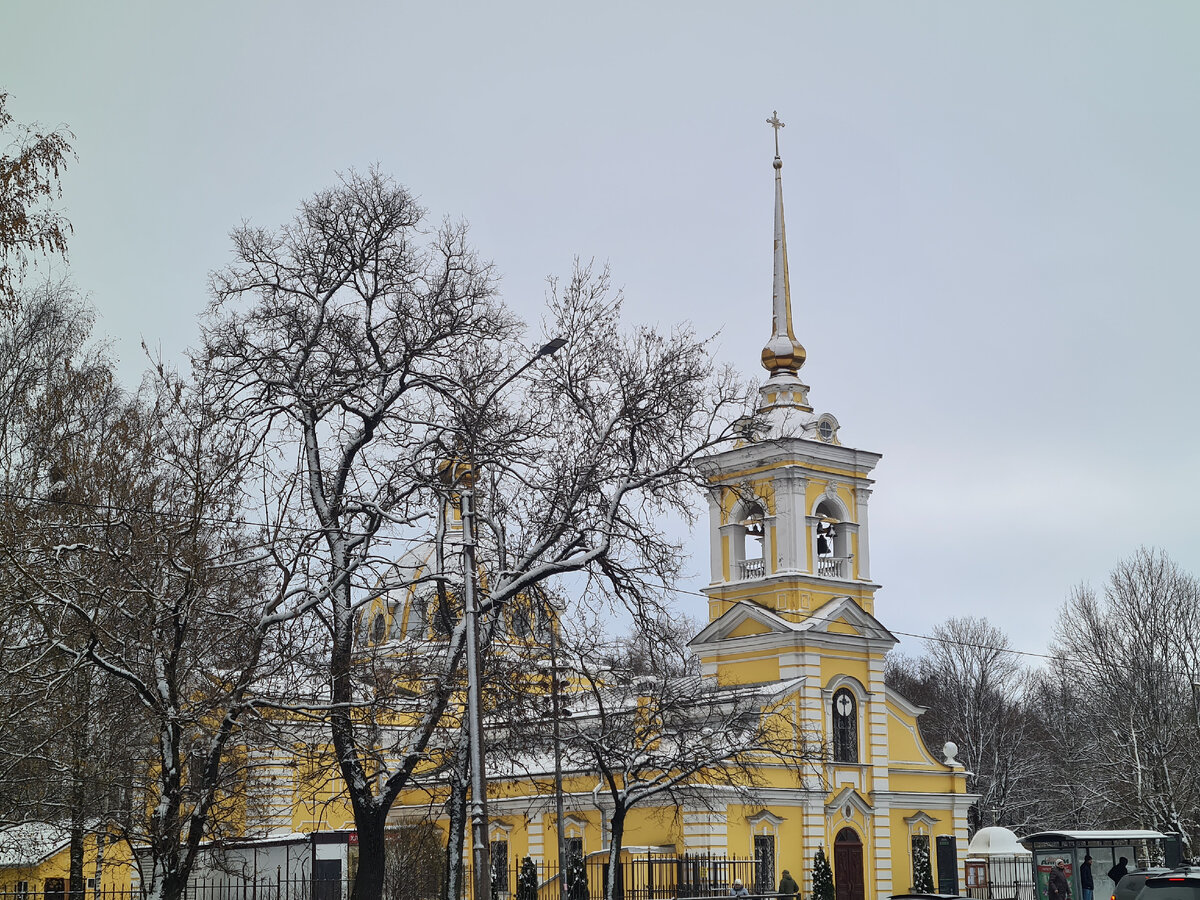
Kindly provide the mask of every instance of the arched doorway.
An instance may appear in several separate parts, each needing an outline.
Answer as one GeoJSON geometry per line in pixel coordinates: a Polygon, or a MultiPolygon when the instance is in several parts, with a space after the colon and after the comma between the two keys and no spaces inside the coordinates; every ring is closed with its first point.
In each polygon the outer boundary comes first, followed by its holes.
{"type": "Polygon", "coordinates": [[[836,900],[865,900],[865,889],[863,865],[863,845],[857,833],[852,828],[843,828],[836,836],[834,844],[834,875],[836,900]]]}

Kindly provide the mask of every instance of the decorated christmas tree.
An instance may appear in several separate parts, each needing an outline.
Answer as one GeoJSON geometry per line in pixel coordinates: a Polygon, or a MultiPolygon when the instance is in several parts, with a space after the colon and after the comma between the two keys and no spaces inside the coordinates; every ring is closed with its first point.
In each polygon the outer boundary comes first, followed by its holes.
{"type": "Polygon", "coordinates": [[[522,861],[518,882],[517,893],[517,900],[537,900],[538,892],[538,874],[536,865],[530,856],[525,856],[522,861]]]}
{"type": "Polygon", "coordinates": [[[814,858],[812,878],[813,882],[811,900],[835,900],[835,890],[832,872],[822,846],[819,846],[814,858]]]}
{"type": "Polygon", "coordinates": [[[918,893],[932,893],[934,889],[929,848],[929,839],[927,835],[914,835],[912,839],[913,883],[912,891],[918,893]]]}

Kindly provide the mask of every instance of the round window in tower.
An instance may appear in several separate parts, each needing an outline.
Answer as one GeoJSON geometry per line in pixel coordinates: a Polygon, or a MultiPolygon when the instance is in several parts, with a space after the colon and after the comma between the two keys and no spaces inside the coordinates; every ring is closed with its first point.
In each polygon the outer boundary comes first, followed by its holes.
{"type": "Polygon", "coordinates": [[[837,421],[832,415],[824,414],[817,419],[817,435],[820,440],[827,443],[834,443],[839,426],[837,421]]]}

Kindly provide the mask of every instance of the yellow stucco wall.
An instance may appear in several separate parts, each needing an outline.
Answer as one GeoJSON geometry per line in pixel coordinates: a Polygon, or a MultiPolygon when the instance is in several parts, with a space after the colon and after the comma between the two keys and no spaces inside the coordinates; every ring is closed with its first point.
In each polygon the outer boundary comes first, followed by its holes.
{"type": "MultiPolygon", "coordinates": [[[[69,846],[65,845],[36,865],[28,867],[12,867],[0,868],[0,893],[15,892],[19,883],[24,882],[28,891],[40,894],[48,889],[47,882],[62,878],[64,887],[69,888],[70,854],[69,846]]],[[[134,868],[128,844],[114,836],[100,835],[103,840],[98,886],[103,890],[126,891],[131,887],[134,868]]],[[[89,831],[84,837],[84,879],[97,879],[97,850],[98,834],[89,831]]]]}

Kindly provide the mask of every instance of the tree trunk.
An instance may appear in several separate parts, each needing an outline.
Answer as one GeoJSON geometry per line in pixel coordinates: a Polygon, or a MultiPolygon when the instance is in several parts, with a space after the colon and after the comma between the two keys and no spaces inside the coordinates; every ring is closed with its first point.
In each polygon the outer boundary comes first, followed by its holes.
{"type": "Polygon", "coordinates": [[[84,900],[86,883],[84,876],[84,838],[85,832],[80,809],[73,809],[70,833],[69,860],[69,894],[70,900],[84,900]]]}
{"type": "Polygon", "coordinates": [[[465,746],[458,751],[454,771],[449,779],[450,790],[447,802],[447,811],[449,819],[446,851],[445,855],[444,900],[458,900],[462,896],[463,882],[463,859],[467,814],[467,794],[470,759],[465,746]]]}
{"type": "Polygon", "coordinates": [[[623,887],[621,861],[621,852],[623,844],[623,833],[626,810],[619,806],[614,810],[610,823],[610,837],[609,856],[607,865],[606,892],[605,900],[623,900],[623,887]]]}
{"type": "Polygon", "coordinates": [[[158,896],[158,900],[182,900],[185,894],[187,879],[180,876],[179,871],[173,871],[162,874],[160,882],[161,887],[158,896]]]}
{"type": "Polygon", "coordinates": [[[386,812],[368,817],[355,816],[358,837],[359,859],[351,900],[381,900],[383,892],[385,868],[385,834],[386,812]]]}

